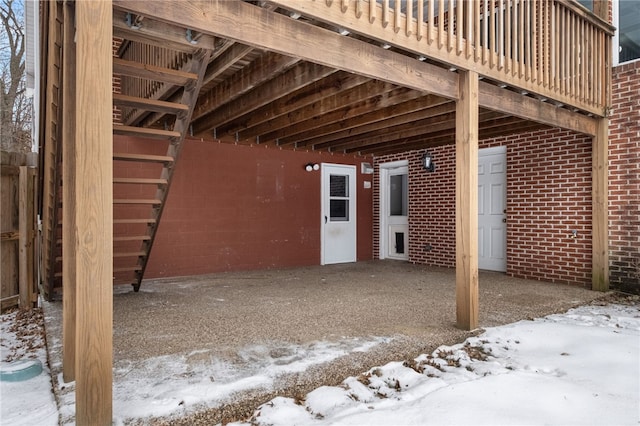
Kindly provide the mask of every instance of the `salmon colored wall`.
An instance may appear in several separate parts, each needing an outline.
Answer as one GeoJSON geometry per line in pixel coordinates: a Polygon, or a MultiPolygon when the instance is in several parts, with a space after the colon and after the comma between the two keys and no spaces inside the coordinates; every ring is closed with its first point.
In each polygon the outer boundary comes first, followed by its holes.
{"type": "MultiPolygon", "coordinates": [[[[240,146],[192,140],[187,140],[176,168],[173,181],[146,272],[145,278],[197,275],[223,271],[295,267],[320,264],[320,171],[305,172],[304,165],[309,162],[320,163],[352,164],[357,166],[357,240],[357,260],[373,259],[372,213],[372,189],[364,189],[364,180],[372,181],[372,175],[361,175],[360,164],[363,160],[371,163],[373,159],[313,152],[298,152],[269,148],[240,146]]],[[[113,142],[120,149],[135,153],[138,140],[130,138],[119,138],[113,142]]],[[[115,167],[132,167],[129,163],[116,163],[115,167]]]]}

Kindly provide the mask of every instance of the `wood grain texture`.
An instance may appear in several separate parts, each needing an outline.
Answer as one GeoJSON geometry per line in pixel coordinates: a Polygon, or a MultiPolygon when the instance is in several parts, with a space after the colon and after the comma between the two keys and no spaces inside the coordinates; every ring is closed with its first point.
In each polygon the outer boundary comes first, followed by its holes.
{"type": "Polygon", "coordinates": [[[478,328],[478,197],[477,193],[478,177],[478,75],[474,72],[460,72],[460,93],[456,111],[456,298],[457,326],[462,329],[471,330],[478,328]]]}
{"type": "Polygon", "coordinates": [[[114,1],[117,7],[143,15],[169,22],[180,16],[184,17],[184,22],[189,22],[190,27],[198,31],[239,41],[243,43],[331,67],[378,79],[422,91],[426,91],[450,98],[457,97],[456,76],[443,69],[385,49],[295,20],[243,2],[216,1],[199,3],[189,2],[164,2],[114,1]]]}
{"type": "Polygon", "coordinates": [[[76,179],[75,195],[76,247],[76,381],[76,424],[81,425],[112,425],[112,415],[113,281],[113,253],[112,128],[112,3],[108,0],[76,3],[76,123],[75,140],[83,142],[76,145],[76,160],[73,173],[83,179],[76,179]]]}
{"type": "Polygon", "coordinates": [[[63,254],[62,271],[63,293],[63,378],[65,382],[75,381],[76,339],[76,254],[75,233],[68,231],[76,229],[75,218],[75,151],[76,112],[75,103],[76,58],[74,38],[75,34],[75,27],[72,23],[75,19],[75,9],[73,5],[65,2],[64,9],[65,26],[64,31],[63,68],[63,106],[66,118],[62,122],[63,159],[62,164],[63,185],[62,234],[62,246],[63,254]]]}
{"type": "Polygon", "coordinates": [[[609,285],[608,227],[608,137],[609,121],[606,117],[598,120],[596,136],[592,140],[592,251],[593,260],[592,265],[592,289],[598,291],[609,291],[609,285]]]}

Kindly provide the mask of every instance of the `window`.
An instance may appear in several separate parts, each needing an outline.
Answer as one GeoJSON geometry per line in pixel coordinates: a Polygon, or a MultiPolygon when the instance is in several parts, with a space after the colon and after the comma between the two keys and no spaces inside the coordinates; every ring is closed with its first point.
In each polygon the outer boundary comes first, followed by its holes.
{"type": "MultiPolygon", "coordinates": [[[[640,2],[636,0],[612,0],[612,10],[613,24],[617,29],[613,39],[613,59],[614,65],[635,60],[640,58],[640,2]]],[[[591,11],[593,11],[593,0],[578,0],[579,3],[591,11]]]]}
{"type": "Polygon", "coordinates": [[[613,5],[613,25],[617,27],[616,35],[614,39],[613,49],[614,65],[616,64],[635,60],[640,58],[640,2],[632,0],[614,0],[613,5]]]}
{"type": "Polygon", "coordinates": [[[349,175],[330,175],[330,201],[329,199],[330,205],[329,209],[330,211],[330,220],[333,222],[340,221],[338,222],[349,221],[349,175]]]}

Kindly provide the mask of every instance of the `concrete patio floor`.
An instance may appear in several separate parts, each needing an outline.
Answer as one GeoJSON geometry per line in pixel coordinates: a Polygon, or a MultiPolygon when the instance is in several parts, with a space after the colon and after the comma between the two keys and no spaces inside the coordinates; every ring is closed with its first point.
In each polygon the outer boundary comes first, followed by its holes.
{"type": "MultiPolygon", "coordinates": [[[[268,357],[287,359],[289,346],[307,347],[321,341],[344,346],[346,354],[331,361],[316,364],[301,372],[286,373],[276,379],[271,389],[257,389],[238,394],[216,407],[171,419],[171,424],[208,424],[250,415],[256,407],[277,395],[300,396],[320,385],[336,385],[346,378],[387,362],[407,360],[431,351],[441,345],[460,342],[472,333],[455,328],[455,270],[391,261],[371,261],[352,264],[308,267],[293,269],[225,273],[194,277],[144,281],[138,294],[129,287],[115,287],[114,292],[114,390],[118,389],[120,379],[118,365],[141,363],[150,358],[177,355],[186,356],[186,363],[217,359],[248,370],[245,375],[251,375],[256,363],[247,363],[246,350],[257,345],[268,348],[268,357]],[[352,351],[358,344],[375,340],[379,343],[363,351],[352,351]]],[[[563,311],[599,298],[603,294],[577,287],[511,278],[502,273],[480,272],[480,327],[495,326],[563,311]]],[[[53,379],[61,380],[61,303],[46,303],[44,308],[53,379]]],[[[69,396],[65,397],[62,384],[54,383],[61,404],[70,403],[69,396]]],[[[138,423],[165,424],[165,419],[144,419],[138,423]]]]}

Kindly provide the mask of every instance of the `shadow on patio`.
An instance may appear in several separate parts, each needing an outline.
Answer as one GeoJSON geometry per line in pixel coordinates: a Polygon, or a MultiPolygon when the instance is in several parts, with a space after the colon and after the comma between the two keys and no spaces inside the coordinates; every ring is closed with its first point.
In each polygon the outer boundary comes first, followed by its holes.
{"type": "MultiPolygon", "coordinates": [[[[226,273],[204,276],[146,281],[138,294],[129,287],[115,287],[114,295],[114,420],[127,423],[137,417],[139,423],[153,423],[149,417],[173,416],[172,424],[210,423],[252,414],[254,408],[277,395],[300,396],[321,385],[336,385],[349,376],[356,376],[372,367],[392,361],[409,360],[422,353],[430,353],[440,345],[460,342],[471,334],[455,328],[455,270],[390,261],[372,261],[349,264],[291,269],[226,273]]],[[[480,327],[495,326],[566,310],[597,298],[603,294],[581,288],[512,278],[500,273],[480,272],[480,327]]],[[[61,383],[61,303],[46,303],[44,307],[52,373],[64,424],[72,420],[73,386],[61,383]]]]}

